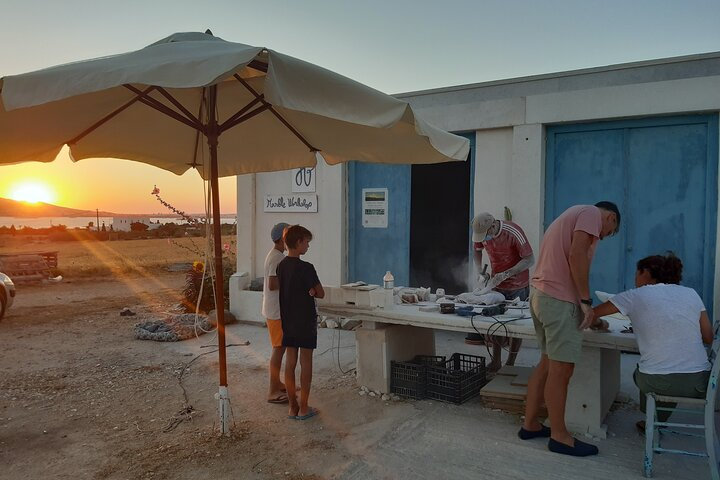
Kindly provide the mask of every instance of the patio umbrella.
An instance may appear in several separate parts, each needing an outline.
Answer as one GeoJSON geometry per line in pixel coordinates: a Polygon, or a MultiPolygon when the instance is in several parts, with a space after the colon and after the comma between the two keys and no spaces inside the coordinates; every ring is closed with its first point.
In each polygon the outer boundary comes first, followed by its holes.
{"type": "MultiPolygon", "coordinates": [[[[207,32],[176,33],[137,51],[72,63],[0,79],[0,165],[29,161],[52,162],[65,144],[73,160],[110,157],[146,163],[180,174],[193,167],[210,183],[213,224],[215,273],[222,271],[218,177],[315,166],[318,153],[331,165],[352,160],[387,163],[432,163],[466,159],[470,147],[467,140],[440,130],[421,120],[407,103],[325,69],[269,49],[225,41],[207,32]]],[[[221,433],[229,433],[224,314],[223,279],[221,274],[216,277],[216,293],[220,374],[219,402],[221,433]]]]}

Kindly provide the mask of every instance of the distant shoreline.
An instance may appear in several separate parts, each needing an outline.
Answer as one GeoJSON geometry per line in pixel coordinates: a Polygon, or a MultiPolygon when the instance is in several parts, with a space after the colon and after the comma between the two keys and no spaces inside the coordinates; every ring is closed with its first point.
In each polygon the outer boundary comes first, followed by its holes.
{"type": "MultiPolygon", "coordinates": [[[[108,216],[104,215],[82,216],[58,216],[24,217],[0,216],[0,227],[9,227],[13,226],[17,229],[25,227],[37,229],[63,225],[68,228],[87,228],[91,222],[94,227],[100,227],[104,225],[108,228],[112,225],[114,218],[135,219],[148,219],[153,223],[167,224],[165,223],[185,224],[187,223],[183,217],[175,215],[118,215],[108,216]]],[[[225,214],[221,216],[221,223],[226,224],[231,224],[235,222],[237,218],[233,215],[225,214]]],[[[197,219],[205,219],[204,215],[192,215],[189,217],[197,219]]]]}
{"type": "MultiPolygon", "coordinates": [[[[125,218],[130,217],[172,218],[183,218],[179,215],[163,213],[156,213],[140,214],[136,213],[130,214],[123,214],[103,212],[99,212],[99,215],[79,214],[53,215],[12,215],[0,216],[0,218],[34,219],[43,218],[82,218],[99,216],[103,218],[114,217],[121,217],[125,218]]],[[[195,213],[191,213],[186,215],[192,218],[204,218],[206,214],[195,213]]],[[[221,213],[220,218],[232,218],[238,216],[234,213],[221,213]]]]}
{"type": "MultiPolygon", "coordinates": [[[[133,218],[142,217],[167,218],[183,218],[179,215],[168,211],[149,213],[118,213],[96,209],[86,210],[59,206],[42,202],[32,203],[8,199],[0,197],[0,218],[32,219],[45,218],[61,218],[102,217],[106,218],[115,217],[133,218]]],[[[206,213],[188,213],[187,215],[194,218],[204,218],[206,213]]],[[[221,213],[221,218],[235,217],[236,213],[231,212],[221,213]]]]}

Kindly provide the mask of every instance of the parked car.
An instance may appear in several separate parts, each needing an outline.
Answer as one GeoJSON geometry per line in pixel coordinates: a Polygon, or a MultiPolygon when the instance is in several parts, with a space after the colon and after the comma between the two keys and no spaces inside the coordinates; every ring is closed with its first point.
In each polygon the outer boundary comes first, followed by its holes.
{"type": "Polygon", "coordinates": [[[2,319],[7,311],[13,303],[16,293],[16,289],[14,284],[10,277],[5,274],[0,272],[0,319],[2,319]]]}

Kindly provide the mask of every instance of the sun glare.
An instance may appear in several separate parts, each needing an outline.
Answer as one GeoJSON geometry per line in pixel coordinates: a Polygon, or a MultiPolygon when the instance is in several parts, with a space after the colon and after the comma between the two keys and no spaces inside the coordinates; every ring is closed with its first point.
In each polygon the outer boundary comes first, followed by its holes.
{"type": "Polygon", "coordinates": [[[14,200],[19,201],[23,201],[33,203],[41,202],[48,203],[53,203],[55,196],[53,190],[45,184],[37,182],[26,182],[15,186],[11,189],[9,197],[14,200]]]}

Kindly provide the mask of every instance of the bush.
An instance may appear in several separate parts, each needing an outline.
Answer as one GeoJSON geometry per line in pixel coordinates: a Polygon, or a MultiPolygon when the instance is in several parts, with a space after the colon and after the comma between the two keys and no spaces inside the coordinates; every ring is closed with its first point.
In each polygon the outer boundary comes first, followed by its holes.
{"type": "MultiPolygon", "coordinates": [[[[184,298],[182,302],[187,312],[195,312],[197,308],[200,312],[207,313],[215,308],[215,300],[214,296],[215,288],[214,282],[208,271],[204,271],[204,263],[196,261],[186,274],[185,285],[182,292],[184,298]]],[[[230,277],[234,272],[234,265],[230,263],[227,259],[223,259],[223,279],[225,308],[229,308],[229,289],[230,277]]]]}
{"type": "Polygon", "coordinates": [[[204,270],[204,263],[196,261],[186,274],[185,285],[182,292],[184,297],[183,304],[187,312],[193,312],[197,310],[206,313],[213,309],[215,302],[213,296],[214,290],[210,276],[204,270]]]}

